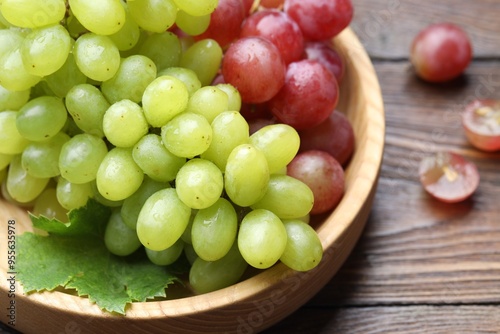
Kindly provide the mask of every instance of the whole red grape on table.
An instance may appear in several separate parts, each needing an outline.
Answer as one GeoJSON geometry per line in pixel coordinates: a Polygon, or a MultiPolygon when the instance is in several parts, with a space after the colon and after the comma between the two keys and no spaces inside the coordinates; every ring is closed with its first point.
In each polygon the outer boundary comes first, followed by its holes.
{"type": "Polygon", "coordinates": [[[423,79],[430,82],[445,82],[458,77],[468,66],[472,57],[472,48],[470,40],[465,31],[460,27],[451,23],[437,23],[429,26],[419,32],[412,42],[410,52],[410,59],[418,76],[423,79]]]}

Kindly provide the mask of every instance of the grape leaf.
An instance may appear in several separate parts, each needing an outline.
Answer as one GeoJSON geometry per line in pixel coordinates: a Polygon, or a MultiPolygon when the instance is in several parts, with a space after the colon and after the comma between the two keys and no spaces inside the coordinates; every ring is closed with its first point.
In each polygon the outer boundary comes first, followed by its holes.
{"type": "Polygon", "coordinates": [[[102,237],[102,231],[111,211],[96,202],[89,202],[86,207],[70,212],[70,223],[64,224],[57,220],[31,216],[34,226],[49,232],[49,237],[27,232],[19,236],[17,240],[18,259],[17,266],[17,276],[26,293],[46,290],[50,291],[60,286],[69,289],[75,289],[79,296],[86,296],[103,310],[125,315],[126,306],[130,303],[136,301],[142,302],[157,297],[166,297],[165,288],[179,279],[168,268],[155,265],[148,260],[145,252],[141,250],[127,257],[120,257],[112,254],[107,250],[102,237]]]}
{"type": "Polygon", "coordinates": [[[30,213],[30,218],[32,221],[34,227],[48,232],[52,235],[71,236],[95,235],[99,236],[103,234],[107,222],[111,214],[111,209],[92,199],[90,199],[84,207],[70,211],[68,215],[69,219],[69,223],[63,223],[56,219],[52,219],[42,216],[36,216],[30,213]]]}

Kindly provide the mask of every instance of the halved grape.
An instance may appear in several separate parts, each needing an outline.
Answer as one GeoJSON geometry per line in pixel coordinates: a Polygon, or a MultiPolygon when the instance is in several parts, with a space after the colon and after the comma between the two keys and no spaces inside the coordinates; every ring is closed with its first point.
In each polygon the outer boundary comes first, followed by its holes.
{"type": "Polygon", "coordinates": [[[452,203],[463,201],[472,195],[478,187],[480,179],[479,173],[475,164],[465,159],[458,154],[451,152],[439,152],[434,155],[425,158],[420,162],[419,171],[420,181],[426,191],[434,197],[443,202],[452,203]]]}
{"type": "Polygon", "coordinates": [[[475,100],[466,106],[464,113],[462,115],[462,122],[466,136],[472,145],[481,150],[486,151],[493,151],[500,150],[500,100],[475,100]]]}

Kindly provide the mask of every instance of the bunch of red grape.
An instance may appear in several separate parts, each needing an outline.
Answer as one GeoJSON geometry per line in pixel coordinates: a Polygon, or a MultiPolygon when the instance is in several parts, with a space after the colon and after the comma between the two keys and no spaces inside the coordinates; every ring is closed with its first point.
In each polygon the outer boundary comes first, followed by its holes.
{"type": "Polygon", "coordinates": [[[213,38],[225,49],[220,75],[215,79],[217,83],[229,83],[236,87],[241,95],[243,104],[241,113],[248,121],[252,132],[268,124],[283,123],[293,127],[300,133],[301,145],[300,152],[288,166],[287,173],[304,182],[311,188],[315,196],[315,204],[311,214],[322,213],[332,209],[339,203],[344,191],[344,168],[354,151],[354,134],[349,120],[336,109],[339,97],[339,86],[344,74],[343,58],[333,46],[332,39],[349,25],[353,16],[353,7],[350,0],[284,0],[255,2],[250,0],[220,0],[217,8],[211,16],[211,21],[207,30],[196,38],[213,38]]]}

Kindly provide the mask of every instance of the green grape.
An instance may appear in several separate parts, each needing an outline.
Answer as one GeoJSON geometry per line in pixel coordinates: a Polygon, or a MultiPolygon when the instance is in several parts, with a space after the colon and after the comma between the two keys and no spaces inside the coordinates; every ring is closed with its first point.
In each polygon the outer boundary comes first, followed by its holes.
{"type": "Polygon", "coordinates": [[[244,259],[252,266],[259,269],[265,269],[270,267],[276,263],[282,255],[287,244],[287,233],[284,225],[280,218],[270,211],[262,209],[256,209],[247,214],[243,219],[241,223],[237,238],[238,247],[244,259]]]}
{"type": "Polygon", "coordinates": [[[112,144],[118,147],[133,147],[142,137],[148,133],[148,125],[142,109],[137,103],[124,99],[111,105],[105,113],[103,119],[103,131],[108,141],[112,144]]]}
{"type": "Polygon", "coordinates": [[[68,181],[62,177],[60,177],[57,182],[56,191],[56,195],[58,200],[62,207],[68,210],[76,209],[82,207],[86,205],[89,199],[93,197],[93,192],[91,183],[86,183],[78,184],[72,183],[68,181]]]}
{"type": "Polygon", "coordinates": [[[139,188],[142,183],[144,176],[142,171],[132,158],[132,150],[130,149],[116,147],[109,151],[101,163],[97,172],[96,181],[97,187],[100,193],[106,198],[113,201],[123,200],[130,196],[139,188]]]}
{"type": "Polygon", "coordinates": [[[242,103],[241,96],[238,90],[232,85],[228,83],[220,83],[222,84],[217,84],[215,87],[225,92],[228,96],[228,105],[227,110],[232,111],[240,111],[242,103]]]}
{"type": "Polygon", "coordinates": [[[269,167],[270,173],[274,173],[280,170],[289,164],[296,155],[300,146],[300,138],[296,130],[291,126],[284,124],[272,124],[261,128],[250,136],[250,143],[262,151],[266,157],[269,167]]]}
{"type": "Polygon", "coordinates": [[[31,74],[43,77],[51,74],[55,72],[63,66],[69,54],[72,45],[72,41],[67,30],[60,24],[34,29],[25,38],[21,50],[21,54],[26,71],[31,74]]]}
{"type": "Polygon", "coordinates": [[[0,59],[2,59],[6,56],[13,52],[13,50],[20,48],[22,44],[24,39],[24,35],[22,31],[17,29],[0,29],[0,59]]]}
{"type": "Polygon", "coordinates": [[[182,239],[178,239],[174,244],[166,249],[160,251],[156,251],[145,248],[148,259],[153,263],[157,265],[164,266],[172,264],[181,256],[184,248],[184,243],[182,239]]]}
{"type": "Polygon", "coordinates": [[[216,261],[206,261],[198,257],[193,261],[189,274],[189,283],[195,291],[200,294],[215,291],[230,286],[238,282],[241,278],[246,270],[248,265],[240,253],[235,243],[228,253],[222,258],[216,261]]]}
{"type": "Polygon", "coordinates": [[[160,251],[169,248],[180,238],[189,222],[191,211],[178,197],[174,188],[168,188],[159,191],[150,196],[146,201],[140,212],[137,223],[137,234],[143,245],[151,250],[160,251]]]}
{"type": "MultiPolygon", "coordinates": [[[[122,58],[126,58],[135,55],[140,54],[140,50],[145,40],[152,34],[139,28],[140,35],[139,36],[138,40],[133,47],[127,50],[120,50],[120,53],[122,58]]],[[[112,38],[112,36],[109,37],[112,38]]]]}
{"type": "Polygon", "coordinates": [[[77,126],[83,131],[101,138],[104,137],[103,122],[104,115],[110,106],[110,104],[106,99],[98,88],[89,84],[79,84],[70,89],[67,94],[65,100],[66,108],[77,126]]]}
{"type": "Polygon", "coordinates": [[[228,158],[224,176],[225,186],[226,193],[233,202],[240,206],[249,206],[260,200],[264,195],[267,189],[270,176],[266,158],[262,152],[250,144],[242,144],[233,149],[228,158]]]}
{"type": "Polygon", "coordinates": [[[95,34],[104,35],[110,35],[116,33],[125,25],[126,15],[125,10],[120,1],[121,0],[69,0],[69,5],[73,13],[80,23],[87,29],[95,34]]]}
{"type": "Polygon", "coordinates": [[[30,95],[30,89],[19,91],[12,91],[8,90],[1,86],[0,87],[0,111],[14,110],[16,111],[20,109],[24,104],[28,102],[30,95]]]}
{"type": "Polygon", "coordinates": [[[179,197],[186,205],[193,209],[202,209],[207,208],[215,204],[222,194],[223,188],[223,177],[222,173],[218,167],[210,161],[198,158],[196,158],[188,161],[185,165],[180,168],[176,178],[176,190],[179,197]]]}
{"type": "Polygon", "coordinates": [[[192,244],[199,257],[206,261],[215,261],[220,259],[227,254],[236,239],[238,226],[238,221],[236,212],[232,204],[227,200],[223,198],[219,198],[217,202],[207,208],[199,210],[194,219],[191,231],[191,236],[192,244]]]}
{"type": "Polygon", "coordinates": [[[4,170],[10,163],[12,160],[14,156],[15,155],[7,154],[0,153],[0,170],[4,170]]]}
{"type": "Polygon", "coordinates": [[[225,92],[214,86],[205,86],[196,91],[190,98],[186,108],[186,112],[191,112],[199,114],[205,117],[208,121],[210,123],[221,113],[228,110],[228,96],[225,92]]]}
{"type": "Polygon", "coordinates": [[[45,141],[30,143],[25,149],[22,154],[22,166],[31,176],[41,178],[51,178],[59,175],[60,173],[58,160],[62,147],[70,138],[67,134],[61,132],[45,141]]]}
{"type": "Polygon", "coordinates": [[[249,127],[247,122],[239,112],[233,111],[226,111],[218,115],[213,121],[211,125],[213,130],[213,137],[209,147],[205,152],[201,154],[202,158],[207,159],[215,163],[221,171],[225,171],[228,157],[234,148],[242,144],[248,143],[249,137],[249,127]]]}
{"type": "Polygon", "coordinates": [[[126,99],[130,100],[136,103],[140,102],[146,88],[156,77],[157,73],[156,66],[151,59],[141,55],[134,55],[129,57],[122,59],[117,72],[112,78],[102,83],[101,88],[102,93],[110,103],[114,103],[126,99]]]}
{"type": "MultiPolygon", "coordinates": [[[[0,8],[0,29],[4,29],[12,27],[12,24],[11,24],[4,18],[0,8]]],[[[0,5],[2,2],[3,1],[0,1],[0,5]]]]}
{"type": "Polygon", "coordinates": [[[33,208],[35,200],[32,200],[28,202],[23,203],[16,200],[10,195],[7,189],[7,182],[8,172],[9,168],[5,169],[6,175],[3,179],[1,186],[1,197],[6,200],[6,201],[15,205],[18,207],[23,208],[30,210],[33,208]]]}
{"type": "Polygon", "coordinates": [[[184,242],[185,244],[190,245],[192,244],[192,238],[191,233],[194,220],[195,217],[199,210],[193,209],[192,208],[190,219],[186,228],[181,236],[181,238],[184,242]]]}
{"type": "Polygon", "coordinates": [[[208,15],[212,13],[216,9],[218,4],[218,0],[173,0],[179,9],[188,13],[193,16],[199,16],[208,15]]]}
{"type": "Polygon", "coordinates": [[[21,161],[21,155],[15,155],[10,164],[6,181],[6,188],[11,198],[18,202],[27,203],[36,199],[43,191],[49,182],[50,178],[39,178],[33,177],[26,172],[22,166],[21,161]]]}
{"type": "Polygon", "coordinates": [[[62,176],[70,182],[78,184],[87,183],[94,180],[101,163],[108,151],[106,144],[101,138],[88,134],[78,134],[73,137],[63,145],[59,158],[59,168],[62,176]]]}
{"type": "Polygon", "coordinates": [[[160,76],[151,82],[144,91],[142,102],[143,107],[146,118],[149,124],[154,127],[161,127],[177,115],[184,111],[188,103],[189,95],[186,87],[182,81],[172,76],[160,76]]]}
{"type": "Polygon", "coordinates": [[[206,118],[198,114],[192,113],[182,113],[171,120],[164,126],[161,129],[161,135],[163,143],[168,150],[179,157],[191,158],[201,154],[209,147],[212,139],[212,129],[206,118]]]}
{"type": "Polygon", "coordinates": [[[185,85],[188,91],[189,97],[191,97],[197,90],[201,88],[201,83],[198,78],[195,72],[189,69],[180,67],[168,67],[158,72],[158,76],[168,75],[176,78],[182,81],[185,85]]]}
{"type": "Polygon", "coordinates": [[[315,230],[310,225],[299,220],[288,220],[283,221],[287,235],[287,244],[283,253],[279,260],[292,269],[298,271],[308,271],[316,267],[320,262],[322,258],[323,252],[322,244],[315,230]]]}
{"type": "Polygon", "coordinates": [[[194,262],[198,259],[198,256],[195,251],[192,245],[190,244],[185,243],[184,246],[184,253],[187,259],[191,266],[192,266],[194,262]]]}
{"type": "Polygon", "coordinates": [[[165,31],[172,26],[175,22],[177,7],[172,0],[164,0],[160,1],[154,0],[136,0],[128,2],[129,9],[132,17],[142,29],[152,32],[160,33],[165,31]]]}
{"type": "Polygon", "coordinates": [[[193,16],[182,10],[179,10],[177,14],[176,21],[176,25],[184,32],[189,35],[194,36],[199,35],[206,31],[210,23],[211,16],[208,14],[200,16],[193,16]]]}
{"type": "Polygon", "coordinates": [[[126,256],[131,254],[141,247],[141,243],[138,238],[135,230],[129,228],[122,220],[119,209],[114,209],[106,226],[104,236],[104,242],[107,249],[113,254],[120,256],[126,256]]]}
{"type": "Polygon", "coordinates": [[[48,76],[45,77],[43,82],[47,84],[50,89],[57,97],[64,98],[73,87],[77,85],[83,84],[87,82],[87,78],[80,70],[77,65],[73,54],[71,52],[67,58],[63,66],[57,71],[48,76]]]}
{"type": "Polygon", "coordinates": [[[0,170],[0,183],[4,184],[3,183],[7,176],[8,168],[3,167],[5,168],[1,169],[0,170]]]}
{"type": "Polygon", "coordinates": [[[33,209],[31,213],[36,216],[42,216],[51,219],[57,219],[62,222],[66,224],[69,220],[68,216],[68,212],[58,201],[56,195],[56,189],[52,188],[46,188],[35,200],[33,209]]]}
{"type": "Polygon", "coordinates": [[[219,70],[221,64],[223,52],[219,44],[214,39],[204,39],[193,43],[182,55],[180,61],[180,66],[188,68],[194,71],[198,77],[203,87],[204,86],[208,85],[213,81],[219,70]]]}
{"type": "Polygon", "coordinates": [[[97,81],[105,81],[111,79],[116,73],[120,65],[120,54],[118,49],[109,37],[95,34],[93,33],[88,33],[79,37],[74,44],[73,51],[76,63],[81,72],[91,79],[97,81]]]}
{"type": "Polygon", "coordinates": [[[120,51],[126,51],[132,49],[138,42],[140,38],[141,34],[139,27],[132,17],[126,3],[123,2],[121,3],[125,10],[126,16],[125,22],[123,26],[116,32],[108,36],[114,43],[120,51]]]}
{"type": "Polygon", "coordinates": [[[11,24],[19,27],[32,29],[49,25],[56,24],[63,19],[66,12],[65,0],[2,0],[1,11],[4,18],[11,24]]]}
{"type": "Polygon", "coordinates": [[[17,128],[20,134],[27,139],[33,141],[40,141],[48,139],[59,133],[66,123],[67,119],[67,111],[61,98],[50,96],[43,96],[31,100],[22,107],[17,114],[16,123],[17,128]]]}
{"type": "Polygon", "coordinates": [[[152,179],[161,182],[168,182],[174,180],[179,170],[186,162],[186,158],[176,156],[166,149],[160,136],[155,134],[148,134],[139,140],[133,150],[133,156],[134,160],[143,171],[147,175],[152,179]]]}
{"type": "Polygon", "coordinates": [[[113,201],[108,199],[102,196],[99,191],[96,184],[95,180],[91,182],[90,182],[92,189],[93,195],[93,199],[94,199],[98,202],[108,207],[113,208],[117,208],[122,206],[124,201],[125,200],[113,201]]]}
{"type": "Polygon", "coordinates": [[[311,190],[306,184],[299,180],[287,175],[271,174],[267,190],[265,194],[258,202],[254,203],[251,207],[255,209],[266,209],[271,211],[279,217],[285,219],[299,218],[308,215],[314,204],[314,196],[311,190]]]}
{"type": "Polygon", "coordinates": [[[153,33],[146,38],[139,49],[138,53],[151,59],[155,64],[158,70],[161,70],[170,67],[177,66],[180,60],[181,54],[181,45],[178,37],[174,33],[167,31],[159,33],[153,33]]]}
{"type": "Polygon", "coordinates": [[[18,113],[17,111],[2,111],[0,114],[0,154],[6,154],[13,155],[22,153],[25,148],[29,143],[29,140],[22,136],[19,132],[16,125],[16,121],[18,113]]]}
{"type": "Polygon", "coordinates": [[[32,87],[41,81],[41,77],[28,73],[25,68],[23,62],[20,48],[15,48],[10,53],[6,53],[0,60],[0,85],[9,90],[16,91],[23,91],[32,87]]]}
{"type": "Polygon", "coordinates": [[[75,16],[71,8],[68,12],[65,25],[68,31],[68,32],[73,39],[77,39],[79,36],[84,34],[85,33],[89,32],[80,22],[75,16]]]}
{"type": "Polygon", "coordinates": [[[170,187],[169,183],[158,182],[148,177],[144,177],[143,182],[137,191],[123,201],[121,208],[121,215],[124,223],[130,228],[135,230],[136,228],[138,217],[141,209],[147,199],[154,193],[160,190],[165,189],[170,187]]]}

